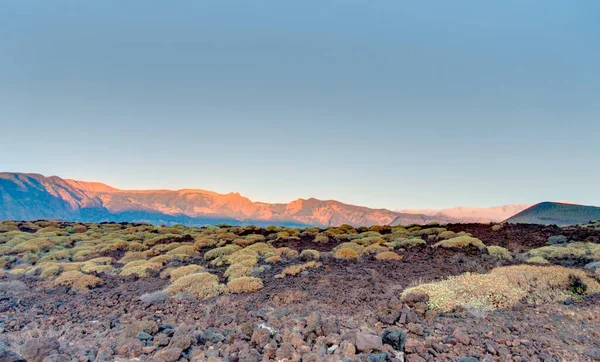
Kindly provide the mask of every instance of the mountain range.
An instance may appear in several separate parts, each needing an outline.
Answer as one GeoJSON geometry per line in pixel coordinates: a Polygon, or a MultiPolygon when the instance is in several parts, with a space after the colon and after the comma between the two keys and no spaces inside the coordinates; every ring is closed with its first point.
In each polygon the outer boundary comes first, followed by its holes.
{"type": "Polygon", "coordinates": [[[398,225],[459,222],[499,222],[523,211],[533,205],[523,204],[513,204],[489,208],[462,207],[440,210],[411,210],[393,211],[385,209],[376,209],[346,204],[334,200],[300,199],[287,203],[272,203],[254,202],[238,193],[221,194],[200,189],[162,190],[121,190],[102,183],[88,182],[30,173],[16,173],[2,172],[0,176],[0,219],[24,220],[41,219],[58,219],[95,222],[109,221],[124,222],[146,222],[156,224],[174,224],[199,225],[223,223],[236,224],[303,226],[308,225],[324,227],[348,224],[357,226],[379,224],[398,225]]]}

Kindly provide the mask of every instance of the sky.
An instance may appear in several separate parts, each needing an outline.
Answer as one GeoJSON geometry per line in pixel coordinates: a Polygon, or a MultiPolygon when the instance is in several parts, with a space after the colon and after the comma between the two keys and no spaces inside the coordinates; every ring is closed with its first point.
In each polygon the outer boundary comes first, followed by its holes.
{"type": "Polygon", "coordinates": [[[427,1],[367,0],[239,1],[217,0],[164,2],[135,0],[123,1],[8,0],[0,2],[0,171],[31,172],[105,183],[123,189],[200,188],[224,193],[237,191],[255,201],[286,202],[301,198],[335,199],[352,204],[393,209],[486,206],[560,199],[600,206],[600,4],[597,0],[465,1],[427,1]]]}

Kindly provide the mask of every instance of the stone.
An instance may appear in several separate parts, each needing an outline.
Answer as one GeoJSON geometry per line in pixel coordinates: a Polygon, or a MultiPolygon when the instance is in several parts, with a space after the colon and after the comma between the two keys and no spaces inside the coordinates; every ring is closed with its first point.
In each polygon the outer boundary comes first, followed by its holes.
{"type": "Polygon", "coordinates": [[[479,362],[479,360],[477,358],[468,356],[459,356],[458,358],[458,362],[479,362]]]}
{"type": "Polygon", "coordinates": [[[389,328],[384,330],[382,334],[382,342],[391,346],[394,350],[399,351],[404,351],[404,346],[406,342],[407,336],[406,332],[404,330],[397,328],[389,328]]]}
{"type": "Polygon", "coordinates": [[[380,336],[372,334],[361,332],[356,333],[356,346],[357,350],[364,353],[368,353],[375,350],[380,350],[383,345],[382,339],[380,336]]]}
{"type": "Polygon", "coordinates": [[[407,338],[404,347],[405,352],[410,353],[424,353],[425,349],[424,343],[421,341],[415,338],[407,338]]]}
{"type": "Polygon", "coordinates": [[[410,354],[406,356],[406,362],[426,362],[426,360],[422,357],[416,354],[410,354]]]}
{"type": "Polygon", "coordinates": [[[466,332],[461,329],[457,329],[453,334],[453,337],[459,342],[465,345],[469,345],[470,343],[470,339],[469,335],[466,332]]]}
{"type": "Polygon", "coordinates": [[[42,337],[40,338],[33,338],[26,341],[21,349],[21,353],[24,358],[28,361],[37,362],[41,362],[45,357],[50,355],[59,349],[59,343],[56,338],[48,337],[42,337]]]}
{"type": "Polygon", "coordinates": [[[175,334],[171,339],[171,341],[169,345],[170,348],[180,348],[181,350],[185,350],[190,347],[195,340],[191,335],[187,334],[175,334]]]}
{"type": "Polygon", "coordinates": [[[412,323],[408,323],[407,328],[409,332],[419,336],[423,336],[424,334],[424,327],[420,324],[412,323]]]}
{"type": "Polygon", "coordinates": [[[183,351],[181,348],[174,347],[172,348],[167,348],[160,350],[153,356],[153,360],[159,362],[157,361],[168,362],[176,362],[180,357],[183,351]]]}
{"type": "Polygon", "coordinates": [[[136,335],[136,337],[137,339],[142,340],[148,340],[152,339],[152,337],[149,333],[145,332],[141,332],[136,335]]]}
{"type": "Polygon", "coordinates": [[[338,349],[335,350],[334,354],[336,355],[340,355],[344,357],[348,357],[353,356],[356,354],[356,347],[351,342],[347,341],[343,341],[338,349]]]}

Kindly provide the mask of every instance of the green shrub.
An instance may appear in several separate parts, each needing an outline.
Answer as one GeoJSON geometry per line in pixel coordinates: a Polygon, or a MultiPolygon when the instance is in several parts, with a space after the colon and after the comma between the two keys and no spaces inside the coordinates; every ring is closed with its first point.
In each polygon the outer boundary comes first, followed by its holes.
{"type": "Polygon", "coordinates": [[[251,293],[259,290],[263,288],[263,284],[261,278],[249,277],[245,276],[229,281],[227,284],[227,288],[229,292],[234,294],[241,293],[251,293]]]}
{"type": "Polygon", "coordinates": [[[205,253],[204,258],[206,260],[212,260],[217,258],[223,256],[229,255],[237,251],[242,249],[240,246],[236,245],[228,245],[226,246],[217,248],[210,250],[209,251],[205,253]]]}
{"type": "Polygon", "coordinates": [[[503,259],[508,260],[512,259],[512,255],[510,253],[507,249],[500,246],[489,246],[487,249],[490,255],[498,259],[503,259]]]}
{"type": "Polygon", "coordinates": [[[320,252],[316,250],[310,249],[304,249],[300,254],[300,259],[306,261],[315,260],[319,260],[320,258],[320,252]]]}
{"type": "Polygon", "coordinates": [[[444,240],[440,241],[434,245],[434,247],[453,248],[462,248],[471,245],[481,248],[486,248],[485,244],[480,240],[476,238],[467,236],[462,236],[444,240]]]}
{"type": "Polygon", "coordinates": [[[165,290],[169,295],[173,296],[179,293],[186,293],[191,295],[198,299],[203,300],[219,296],[227,290],[226,286],[219,283],[219,278],[215,275],[205,272],[188,275],[178,279],[166,288],[165,290]]]}

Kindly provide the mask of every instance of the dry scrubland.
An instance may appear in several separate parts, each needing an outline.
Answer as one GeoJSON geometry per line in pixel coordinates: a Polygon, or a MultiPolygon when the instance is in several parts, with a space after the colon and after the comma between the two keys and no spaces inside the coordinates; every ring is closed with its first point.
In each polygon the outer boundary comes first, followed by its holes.
{"type": "Polygon", "coordinates": [[[382,226],[291,229],[280,227],[159,227],[143,224],[35,222],[7,222],[0,223],[0,361],[106,361],[135,359],[141,361],[345,361],[573,361],[600,360],[600,223],[571,227],[500,224],[460,224],[396,227],[382,226]]]}

